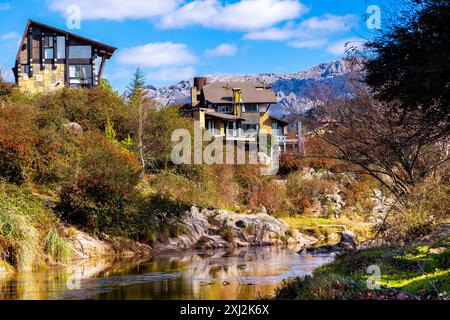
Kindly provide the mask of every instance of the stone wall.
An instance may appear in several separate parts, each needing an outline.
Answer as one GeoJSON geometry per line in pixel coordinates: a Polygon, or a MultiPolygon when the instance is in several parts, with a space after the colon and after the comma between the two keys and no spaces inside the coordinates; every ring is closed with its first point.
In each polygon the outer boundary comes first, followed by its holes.
{"type": "Polygon", "coordinates": [[[28,74],[24,73],[19,74],[18,84],[21,90],[26,91],[32,93],[40,93],[52,91],[58,89],[63,88],[65,84],[65,64],[57,64],[55,70],[51,64],[46,64],[44,70],[41,70],[40,64],[33,64],[33,76],[29,78],[28,74]]]}

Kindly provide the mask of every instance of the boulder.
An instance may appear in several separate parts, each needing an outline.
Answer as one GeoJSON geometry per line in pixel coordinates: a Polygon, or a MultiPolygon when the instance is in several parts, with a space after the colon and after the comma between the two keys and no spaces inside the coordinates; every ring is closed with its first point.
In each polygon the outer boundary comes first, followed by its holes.
{"type": "Polygon", "coordinates": [[[295,243],[299,244],[303,246],[309,246],[319,241],[317,240],[319,239],[300,233],[297,229],[293,229],[292,231],[291,229],[291,238],[295,240],[295,243]]]}
{"type": "Polygon", "coordinates": [[[357,240],[356,236],[353,232],[349,230],[344,230],[346,231],[342,231],[338,232],[339,237],[340,235],[340,240],[339,244],[343,247],[347,247],[351,249],[355,249],[357,245],[357,240]]]}
{"type": "Polygon", "coordinates": [[[355,234],[349,230],[337,232],[340,237],[340,241],[335,244],[328,244],[316,247],[312,246],[307,247],[299,251],[300,254],[306,252],[318,254],[319,253],[329,253],[342,251],[347,250],[352,250],[356,249],[357,245],[357,240],[355,234]]]}
{"type": "Polygon", "coordinates": [[[81,125],[75,122],[68,122],[70,123],[63,124],[62,127],[64,131],[68,134],[73,135],[82,135],[83,133],[83,129],[81,125]]]}

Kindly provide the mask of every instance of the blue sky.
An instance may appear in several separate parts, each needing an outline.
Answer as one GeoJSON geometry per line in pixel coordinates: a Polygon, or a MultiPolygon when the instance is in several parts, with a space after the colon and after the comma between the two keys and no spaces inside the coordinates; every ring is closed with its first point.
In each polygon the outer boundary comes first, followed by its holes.
{"type": "Polygon", "coordinates": [[[21,35],[29,18],[89,37],[119,48],[115,55],[106,65],[105,75],[117,90],[123,91],[137,66],[141,66],[146,75],[147,83],[159,86],[190,78],[195,75],[274,73],[298,72],[320,63],[335,60],[343,56],[345,44],[350,40],[355,47],[374,33],[367,28],[364,16],[368,7],[377,1],[351,0],[159,0],[33,0],[6,1],[0,0],[0,66],[4,69],[10,69],[13,65],[21,35]],[[81,28],[70,30],[74,21],[73,17],[81,17],[81,28]]]}

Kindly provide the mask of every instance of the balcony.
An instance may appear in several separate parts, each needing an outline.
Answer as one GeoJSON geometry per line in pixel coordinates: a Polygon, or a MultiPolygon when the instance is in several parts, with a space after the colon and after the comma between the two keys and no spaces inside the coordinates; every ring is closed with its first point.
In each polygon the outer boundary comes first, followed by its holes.
{"type": "Polygon", "coordinates": [[[235,130],[231,129],[225,130],[226,134],[225,135],[225,140],[228,141],[237,141],[256,142],[257,140],[257,132],[251,133],[246,132],[240,128],[235,130]]]}

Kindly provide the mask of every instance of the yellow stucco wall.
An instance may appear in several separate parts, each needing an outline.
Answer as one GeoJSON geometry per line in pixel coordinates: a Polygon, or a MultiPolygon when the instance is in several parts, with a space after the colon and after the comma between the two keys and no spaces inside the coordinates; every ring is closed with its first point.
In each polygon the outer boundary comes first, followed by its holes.
{"type": "MultiPolygon", "coordinates": [[[[278,122],[278,121],[270,117],[269,113],[267,112],[263,113],[261,113],[260,118],[260,129],[261,131],[266,133],[267,134],[272,134],[272,123],[274,122],[278,122]]],[[[287,133],[287,126],[283,126],[283,131],[282,133],[286,135],[287,133]]],[[[279,123],[278,127],[281,128],[282,128],[282,127],[279,123]]]]}
{"type": "Polygon", "coordinates": [[[57,64],[55,69],[53,69],[51,64],[45,65],[45,69],[42,71],[39,64],[33,64],[33,76],[29,77],[27,74],[23,73],[19,75],[18,84],[20,89],[32,93],[40,93],[47,92],[62,88],[64,87],[65,79],[65,64],[57,64]]]}
{"type": "Polygon", "coordinates": [[[264,112],[266,113],[261,113],[260,118],[260,131],[265,133],[268,134],[272,134],[272,118],[270,117],[268,112],[264,112]]]}

